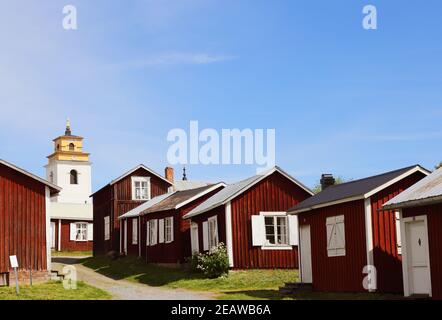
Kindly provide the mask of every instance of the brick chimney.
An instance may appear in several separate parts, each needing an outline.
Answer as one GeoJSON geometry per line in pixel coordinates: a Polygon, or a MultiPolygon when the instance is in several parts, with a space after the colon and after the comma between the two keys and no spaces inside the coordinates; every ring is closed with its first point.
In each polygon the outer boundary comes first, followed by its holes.
{"type": "Polygon", "coordinates": [[[321,177],[320,182],[321,186],[321,190],[324,190],[329,187],[335,184],[335,179],[332,174],[322,174],[321,177]]]}
{"type": "Polygon", "coordinates": [[[170,182],[173,184],[174,182],[174,169],[171,167],[166,167],[165,170],[165,178],[170,182]]]}

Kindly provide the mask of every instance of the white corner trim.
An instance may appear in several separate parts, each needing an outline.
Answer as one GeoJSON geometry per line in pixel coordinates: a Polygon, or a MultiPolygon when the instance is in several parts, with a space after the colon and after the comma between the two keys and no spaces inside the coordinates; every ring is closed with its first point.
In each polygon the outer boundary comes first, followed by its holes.
{"type": "Polygon", "coordinates": [[[52,261],[51,256],[51,239],[52,241],[51,232],[51,225],[50,218],[51,216],[50,211],[51,207],[50,196],[50,189],[47,185],[45,188],[45,212],[46,234],[46,243],[47,265],[47,270],[51,270],[51,265],[52,261]]]}
{"type": "Polygon", "coordinates": [[[225,213],[226,233],[226,244],[230,267],[234,266],[233,245],[232,223],[232,221],[231,202],[228,202],[225,206],[225,213]]]}
{"type": "MultiPolygon", "coordinates": [[[[373,241],[372,222],[372,213],[371,198],[367,198],[364,202],[365,206],[365,220],[366,246],[367,262],[367,266],[374,266],[374,257],[373,253],[374,247],[373,241]]],[[[369,292],[374,292],[377,290],[371,289],[370,288],[369,292]]]]}
{"type": "Polygon", "coordinates": [[[405,232],[405,221],[403,218],[402,210],[400,208],[399,212],[400,220],[400,224],[402,243],[402,264],[403,278],[404,296],[406,297],[410,296],[409,280],[408,265],[407,243],[406,239],[407,239],[405,232]]]}
{"type": "Polygon", "coordinates": [[[410,175],[415,173],[416,172],[420,172],[428,176],[430,173],[419,166],[417,166],[399,176],[376,188],[370,191],[363,196],[366,198],[368,198],[382,190],[400,181],[410,175]]]}
{"type": "Polygon", "coordinates": [[[58,219],[58,230],[57,234],[58,238],[58,251],[61,251],[61,219],[58,219]]]}
{"type": "Polygon", "coordinates": [[[138,233],[137,231],[138,240],[137,238],[138,244],[138,256],[141,257],[141,241],[142,237],[141,236],[142,232],[141,227],[141,217],[137,219],[138,223],[138,233]]]}

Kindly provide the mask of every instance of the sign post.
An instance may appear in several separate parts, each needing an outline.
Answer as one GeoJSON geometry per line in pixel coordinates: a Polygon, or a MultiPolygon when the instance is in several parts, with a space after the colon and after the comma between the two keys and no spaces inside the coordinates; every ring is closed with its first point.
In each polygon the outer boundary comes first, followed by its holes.
{"type": "Polygon", "coordinates": [[[9,257],[10,259],[10,264],[11,266],[14,270],[16,286],[16,292],[18,296],[20,292],[19,289],[18,274],[17,267],[18,269],[18,265],[17,256],[15,255],[9,257]]]}

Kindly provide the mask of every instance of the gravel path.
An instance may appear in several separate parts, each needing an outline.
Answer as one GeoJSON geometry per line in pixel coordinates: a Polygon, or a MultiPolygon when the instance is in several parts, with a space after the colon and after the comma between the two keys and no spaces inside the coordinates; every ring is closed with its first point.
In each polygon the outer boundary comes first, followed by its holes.
{"type": "Polygon", "coordinates": [[[214,295],[210,293],[194,292],[181,289],[169,289],[153,287],[145,284],[136,283],[125,280],[115,280],[100,274],[76,262],[82,257],[77,257],[73,258],[69,257],[53,257],[53,269],[61,270],[63,265],[71,265],[75,266],[77,273],[77,279],[79,280],[106,291],[113,296],[113,299],[118,300],[207,300],[214,299],[214,295]]]}

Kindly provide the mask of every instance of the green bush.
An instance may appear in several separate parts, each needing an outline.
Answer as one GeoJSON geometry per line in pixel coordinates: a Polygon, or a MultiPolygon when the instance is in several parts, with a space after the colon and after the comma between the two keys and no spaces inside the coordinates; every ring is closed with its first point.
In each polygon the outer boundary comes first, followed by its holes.
{"type": "Polygon", "coordinates": [[[227,276],[229,272],[229,262],[226,248],[224,244],[220,243],[219,245],[213,248],[207,253],[203,254],[199,253],[195,253],[190,259],[190,264],[192,269],[196,271],[202,272],[206,277],[211,279],[218,278],[222,276],[227,276]]]}

